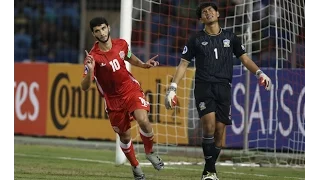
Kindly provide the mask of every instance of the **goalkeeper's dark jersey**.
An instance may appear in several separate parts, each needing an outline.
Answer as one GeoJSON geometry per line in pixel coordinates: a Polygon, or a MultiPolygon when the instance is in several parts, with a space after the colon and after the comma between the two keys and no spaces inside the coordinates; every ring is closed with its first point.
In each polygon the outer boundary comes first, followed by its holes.
{"type": "Polygon", "coordinates": [[[238,58],[245,53],[245,49],[240,40],[235,34],[231,32],[226,30],[220,29],[220,32],[216,35],[209,35],[203,30],[200,31],[191,36],[183,50],[182,54],[182,58],[190,62],[194,57],[195,59],[196,69],[195,82],[202,82],[225,83],[232,83],[233,65],[233,54],[238,58]]]}

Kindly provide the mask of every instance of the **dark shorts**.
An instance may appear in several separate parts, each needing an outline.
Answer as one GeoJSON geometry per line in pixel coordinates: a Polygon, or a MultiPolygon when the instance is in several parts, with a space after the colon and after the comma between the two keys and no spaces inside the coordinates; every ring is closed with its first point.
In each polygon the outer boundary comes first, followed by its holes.
{"type": "Polygon", "coordinates": [[[196,83],[195,86],[194,93],[196,104],[197,110],[200,118],[205,115],[209,113],[214,112],[216,113],[216,120],[223,123],[227,125],[231,125],[232,124],[231,117],[231,86],[228,84],[206,83],[196,83]]]}

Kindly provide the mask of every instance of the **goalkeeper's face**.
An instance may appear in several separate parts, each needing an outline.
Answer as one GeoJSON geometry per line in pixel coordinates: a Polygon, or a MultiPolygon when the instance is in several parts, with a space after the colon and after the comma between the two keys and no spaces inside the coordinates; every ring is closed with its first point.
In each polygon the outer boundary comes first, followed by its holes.
{"type": "Polygon", "coordinates": [[[105,24],[101,24],[100,26],[96,26],[93,28],[93,32],[92,33],[95,38],[99,41],[103,43],[105,43],[109,40],[110,34],[110,27],[105,24]]]}
{"type": "Polygon", "coordinates": [[[216,11],[213,7],[209,6],[207,7],[202,9],[201,13],[201,17],[200,19],[203,24],[211,24],[215,22],[218,22],[219,12],[216,11]]]}

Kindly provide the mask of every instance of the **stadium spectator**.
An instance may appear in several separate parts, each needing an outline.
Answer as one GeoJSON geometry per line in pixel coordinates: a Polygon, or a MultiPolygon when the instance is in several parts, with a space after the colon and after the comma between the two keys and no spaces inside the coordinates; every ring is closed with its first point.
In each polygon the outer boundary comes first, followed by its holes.
{"type": "Polygon", "coordinates": [[[62,1],[58,0],[54,1],[38,0],[40,1],[17,0],[15,3],[15,19],[14,23],[15,27],[15,42],[14,55],[15,61],[29,61],[36,62],[40,61],[47,62],[65,62],[78,63],[79,25],[80,24],[79,17],[79,1],[70,0],[66,1],[62,1]]]}

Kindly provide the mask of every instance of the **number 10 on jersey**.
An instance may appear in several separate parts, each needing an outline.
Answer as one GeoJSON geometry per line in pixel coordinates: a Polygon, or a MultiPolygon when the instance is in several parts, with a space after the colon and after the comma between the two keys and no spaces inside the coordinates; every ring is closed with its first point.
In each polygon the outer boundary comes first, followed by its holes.
{"type": "Polygon", "coordinates": [[[120,69],[120,65],[117,59],[115,59],[109,62],[109,63],[111,66],[113,70],[113,72],[114,72],[120,69]]]}

